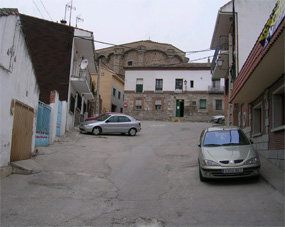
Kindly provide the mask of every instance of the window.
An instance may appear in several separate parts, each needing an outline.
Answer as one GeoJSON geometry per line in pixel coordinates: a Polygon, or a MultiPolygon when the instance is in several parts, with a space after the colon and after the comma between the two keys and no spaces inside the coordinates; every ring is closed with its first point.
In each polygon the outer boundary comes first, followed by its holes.
{"type": "MultiPolygon", "coordinates": [[[[204,139],[203,146],[213,147],[218,146],[224,146],[231,145],[229,146],[240,145],[249,145],[250,143],[248,139],[244,133],[240,130],[223,130],[219,131],[208,131],[205,136],[204,139]]],[[[233,152],[231,151],[229,150],[229,152],[233,152]]]]}
{"type": "Polygon", "coordinates": [[[223,100],[220,99],[216,100],[216,110],[222,110],[222,101],[223,100]]]}
{"type": "Polygon", "coordinates": [[[75,103],[75,99],[71,94],[70,96],[70,106],[69,111],[73,113],[74,113],[75,103]]]}
{"type": "Polygon", "coordinates": [[[213,88],[219,88],[220,86],[220,79],[212,79],[212,84],[213,88]]]}
{"type": "Polygon", "coordinates": [[[136,93],[142,93],[143,91],[143,79],[137,79],[136,84],[136,93]]]}
{"type": "Polygon", "coordinates": [[[104,72],[101,72],[101,77],[105,76],[104,75],[104,72]]]}
{"type": "Polygon", "coordinates": [[[196,101],[192,101],[192,106],[196,106],[196,101]]]}
{"type": "Polygon", "coordinates": [[[206,99],[200,99],[200,109],[206,109],[206,99]]]}
{"type": "Polygon", "coordinates": [[[119,116],[119,122],[131,122],[131,121],[128,117],[124,116],[119,116]]]}
{"type": "Polygon", "coordinates": [[[121,97],[121,92],[119,90],[118,95],[118,99],[122,98],[121,97]]]}
{"type": "Polygon", "coordinates": [[[183,79],[176,79],[175,88],[175,90],[182,90],[183,88],[183,79]]]}
{"type": "Polygon", "coordinates": [[[155,101],[155,110],[161,110],[162,108],[162,100],[158,99],[156,100],[155,101]]]}
{"type": "Polygon", "coordinates": [[[253,134],[259,134],[261,133],[262,125],[262,108],[261,104],[259,104],[253,108],[253,134]]]}
{"type": "Polygon", "coordinates": [[[109,118],[107,122],[111,122],[109,123],[113,122],[111,123],[115,122],[119,122],[119,116],[113,116],[109,118]]]}
{"type": "Polygon", "coordinates": [[[128,61],[128,66],[132,66],[133,61],[132,63],[132,61],[128,61]]]}
{"type": "Polygon", "coordinates": [[[117,89],[113,88],[113,96],[116,96],[116,90],[117,89]]]}
{"type": "Polygon", "coordinates": [[[190,88],[194,88],[194,81],[192,79],[190,82],[190,88]]]}
{"type": "Polygon", "coordinates": [[[281,127],[285,125],[285,119],[284,94],[284,86],[282,86],[282,87],[278,89],[273,93],[272,98],[272,117],[273,115],[272,122],[272,128],[274,129],[281,127]]]}
{"type": "Polygon", "coordinates": [[[163,79],[156,79],[155,86],[155,90],[158,91],[162,91],[163,89],[163,79]]]}
{"type": "Polygon", "coordinates": [[[135,109],[138,110],[142,110],[142,100],[141,99],[137,99],[135,102],[135,109]]]}

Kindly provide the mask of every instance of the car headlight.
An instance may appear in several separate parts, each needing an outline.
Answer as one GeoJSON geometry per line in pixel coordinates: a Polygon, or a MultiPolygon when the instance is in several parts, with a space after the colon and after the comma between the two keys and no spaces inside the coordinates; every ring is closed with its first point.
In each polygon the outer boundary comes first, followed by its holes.
{"type": "Polygon", "coordinates": [[[205,166],[221,166],[219,164],[213,161],[209,160],[204,160],[203,163],[205,166]]]}
{"type": "Polygon", "coordinates": [[[260,162],[259,158],[258,157],[254,157],[249,159],[244,163],[244,165],[259,164],[260,162]]]}

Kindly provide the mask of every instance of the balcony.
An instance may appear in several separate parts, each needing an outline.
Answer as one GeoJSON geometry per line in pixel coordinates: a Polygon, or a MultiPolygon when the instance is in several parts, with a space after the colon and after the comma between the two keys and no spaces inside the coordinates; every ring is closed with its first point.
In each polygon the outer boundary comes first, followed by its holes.
{"type": "Polygon", "coordinates": [[[91,88],[91,77],[89,71],[88,73],[88,68],[84,70],[80,69],[80,67],[77,67],[75,63],[71,76],[71,83],[75,89],[78,93],[85,96],[85,98],[89,99],[93,99],[94,97],[91,88]]]}
{"type": "Polygon", "coordinates": [[[211,94],[223,94],[224,92],[224,86],[208,86],[208,93],[211,94]]]}
{"type": "Polygon", "coordinates": [[[211,64],[211,70],[212,78],[216,79],[221,78],[225,78],[228,73],[229,69],[229,55],[228,46],[229,48],[228,41],[228,37],[224,36],[219,38],[217,46],[215,50],[215,52],[212,63],[211,64]]]}

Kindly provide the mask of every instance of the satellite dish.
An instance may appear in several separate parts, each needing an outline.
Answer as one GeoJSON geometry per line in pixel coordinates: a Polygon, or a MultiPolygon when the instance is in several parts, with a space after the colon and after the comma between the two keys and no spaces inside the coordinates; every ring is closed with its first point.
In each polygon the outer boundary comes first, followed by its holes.
{"type": "Polygon", "coordinates": [[[83,59],[81,62],[80,67],[82,70],[86,69],[88,65],[88,60],[87,59],[83,59]]]}

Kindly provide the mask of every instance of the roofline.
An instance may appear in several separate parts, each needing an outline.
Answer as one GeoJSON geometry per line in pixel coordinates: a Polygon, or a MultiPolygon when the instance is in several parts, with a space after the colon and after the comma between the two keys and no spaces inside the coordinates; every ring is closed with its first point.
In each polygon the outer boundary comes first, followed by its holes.
{"type": "Polygon", "coordinates": [[[223,5],[220,9],[221,10],[225,8],[227,6],[231,4],[233,0],[230,0],[230,1],[223,5]]]}
{"type": "Polygon", "coordinates": [[[76,27],[72,26],[71,26],[57,22],[52,21],[40,18],[25,14],[20,13],[17,15],[20,15],[21,17],[21,15],[33,18],[37,20],[48,22],[50,22],[50,23],[63,26],[73,28],[75,32],[75,29],[81,30],[87,32],[91,33],[93,37],[93,32],[91,31],[76,27]]]}
{"type": "Polygon", "coordinates": [[[168,66],[164,67],[158,66],[147,66],[145,67],[125,67],[123,68],[127,71],[145,70],[176,70],[210,70],[210,66],[201,66],[197,67],[193,66],[189,67],[182,66],[182,67],[175,66],[175,67],[168,66]]]}
{"type": "Polygon", "coordinates": [[[139,40],[141,41],[136,41],[128,43],[121,44],[115,45],[111,47],[101,48],[103,49],[97,49],[97,51],[100,51],[98,52],[113,48],[114,47],[118,47],[122,46],[122,47],[126,46],[124,47],[129,48],[127,45],[133,44],[141,42],[149,42],[165,45],[169,45],[180,51],[185,54],[186,54],[186,52],[181,50],[181,49],[178,48],[171,44],[165,43],[156,42],[151,40],[139,40]]]}

